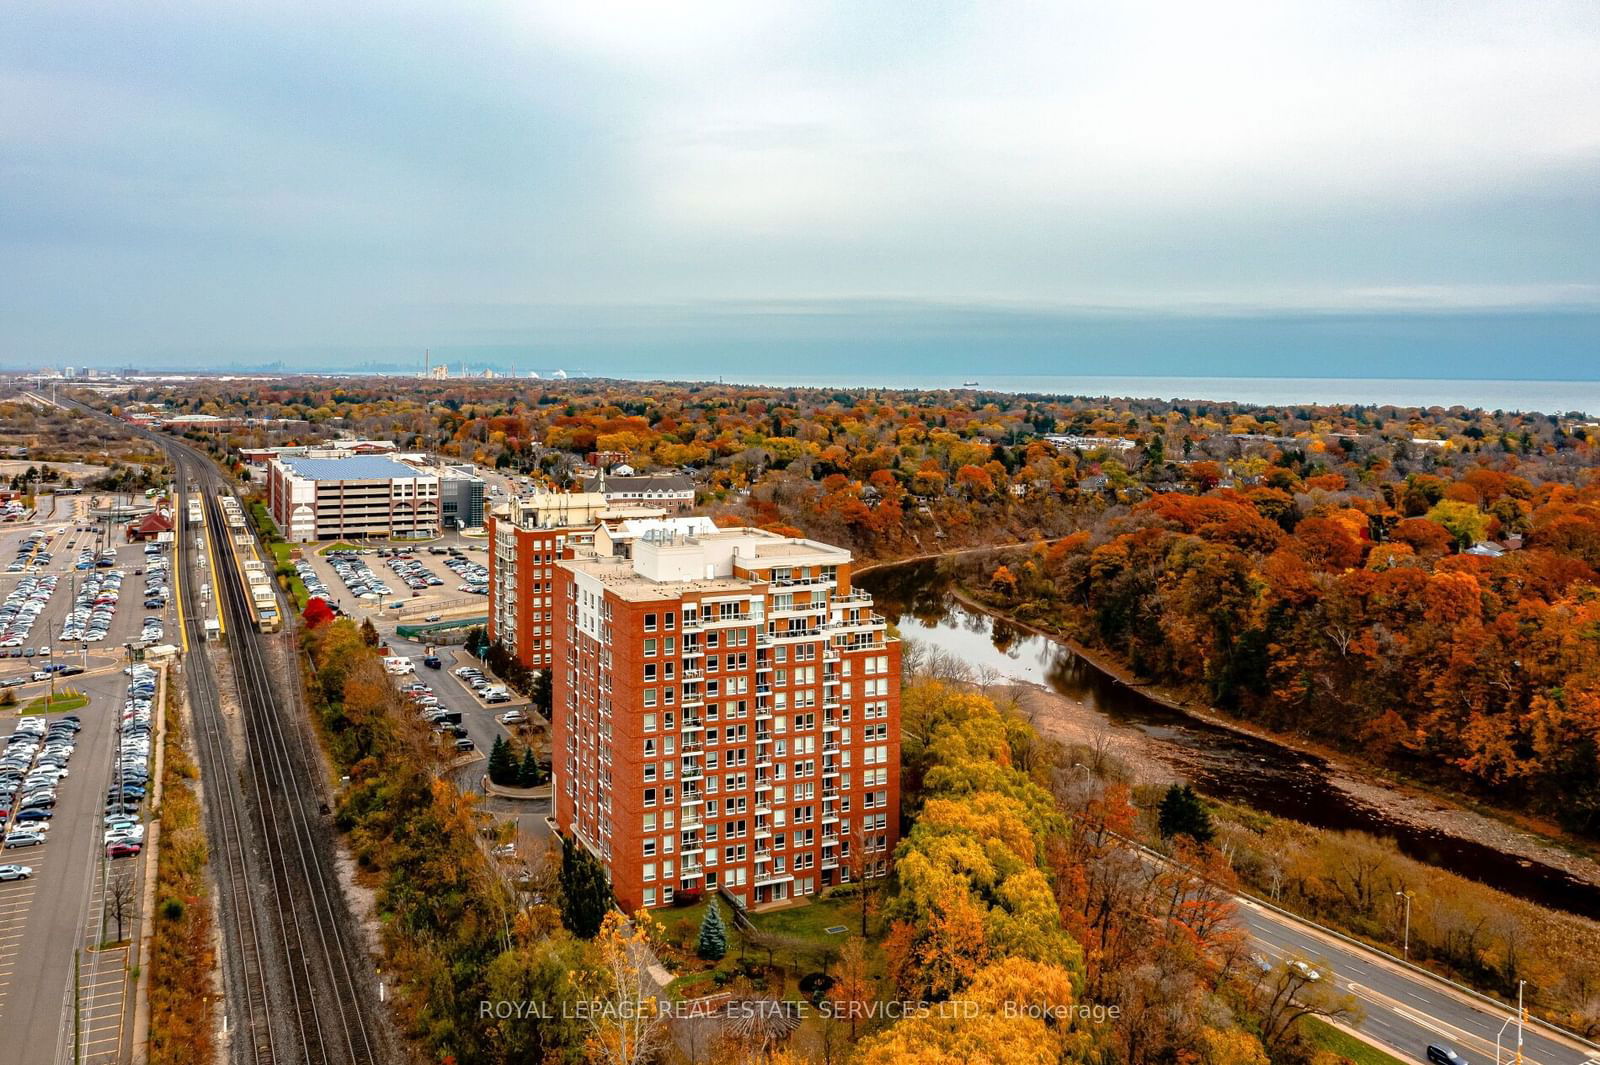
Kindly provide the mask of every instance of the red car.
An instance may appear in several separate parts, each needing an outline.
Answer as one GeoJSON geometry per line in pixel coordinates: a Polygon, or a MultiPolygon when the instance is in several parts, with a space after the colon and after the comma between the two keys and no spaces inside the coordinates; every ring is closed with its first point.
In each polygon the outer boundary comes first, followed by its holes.
{"type": "Polygon", "coordinates": [[[141,850],[141,845],[130,843],[113,843],[106,848],[107,857],[112,859],[133,856],[137,856],[141,850]]]}

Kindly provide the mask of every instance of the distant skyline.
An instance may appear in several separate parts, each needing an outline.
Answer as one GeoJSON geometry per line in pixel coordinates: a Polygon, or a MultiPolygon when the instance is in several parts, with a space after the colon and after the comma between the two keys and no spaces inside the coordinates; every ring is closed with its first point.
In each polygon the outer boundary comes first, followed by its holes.
{"type": "Polygon", "coordinates": [[[693,378],[794,364],[841,373],[869,362],[906,370],[1310,376],[1595,378],[1600,357],[1600,6],[1587,2],[1358,2],[1059,4],[601,3],[130,5],[22,0],[7,5],[0,43],[0,367],[252,364],[331,370],[369,361],[419,364],[424,347],[448,361],[693,378]]]}

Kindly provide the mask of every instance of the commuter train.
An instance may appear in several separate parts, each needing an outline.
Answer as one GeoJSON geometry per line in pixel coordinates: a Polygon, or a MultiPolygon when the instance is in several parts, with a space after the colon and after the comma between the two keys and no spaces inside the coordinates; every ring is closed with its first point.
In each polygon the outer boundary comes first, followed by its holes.
{"type": "Polygon", "coordinates": [[[225,491],[219,491],[218,496],[232,557],[242,580],[253,623],[260,632],[278,632],[282,628],[283,618],[278,599],[273,586],[273,570],[258,553],[256,538],[247,528],[242,509],[236,497],[225,491]]]}

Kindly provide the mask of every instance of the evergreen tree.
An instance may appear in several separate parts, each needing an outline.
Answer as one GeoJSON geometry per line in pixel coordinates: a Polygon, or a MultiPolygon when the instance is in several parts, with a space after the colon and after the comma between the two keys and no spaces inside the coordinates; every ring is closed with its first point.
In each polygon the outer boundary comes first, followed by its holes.
{"type": "Polygon", "coordinates": [[[1159,807],[1159,831],[1163,838],[1171,838],[1177,835],[1186,835],[1202,846],[1210,842],[1214,835],[1214,829],[1209,812],[1188,784],[1181,787],[1174,783],[1165,795],[1159,807]]]}
{"type": "Polygon", "coordinates": [[[380,637],[370,617],[363,621],[360,632],[363,642],[370,647],[376,647],[380,641],[380,637]]]}
{"type": "Polygon", "coordinates": [[[717,899],[713,896],[709,901],[700,926],[697,947],[697,955],[706,960],[717,961],[725,956],[727,949],[727,935],[717,899]]]}
{"type": "Polygon", "coordinates": [[[523,788],[530,788],[538,786],[541,782],[542,771],[537,761],[533,746],[524,748],[524,753],[517,771],[517,786],[523,788]]]}
{"type": "Polygon", "coordinates": [[[608,878],[602,864],[568,835],[563,837],[560,885],[562,923],[569,931],[582,939],[594,939],[612,903],[612,894],[608,878]]]}
{"type": "Polygon", "coordinates": [[[488,771],[490,779],[495,785],[512,786],[516,784],[516,768],[509,745],[503,737],[496,736],[488,761],[488,771]]]}
{"type": "Polygon", "coordinates": [[[553,700],[550,671],[546,669],[537,672],[531,683],[531,702],[534,709],[548,721],[551,717],[553,700]]]}

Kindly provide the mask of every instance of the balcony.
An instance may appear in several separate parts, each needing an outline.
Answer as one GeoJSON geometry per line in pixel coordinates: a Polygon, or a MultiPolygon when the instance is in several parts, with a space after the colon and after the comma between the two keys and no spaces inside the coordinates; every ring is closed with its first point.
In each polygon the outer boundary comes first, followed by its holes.
{"type": "Polygon", "coordinates": [[[704,867],[698,864],[692,864],[684,863],[680,869],[679,875],[681,879],[686,880],[703,876],[704,871],[704,867]]]}
{"type": "Polygon", "coordinates": [[[753,878],[754,886],[764,886],[780,882],[792,881],[794,878],[792,874],[786,873],[769,873],[764,875],[759,872],[753,878]]]}
{"type": "Polygon", "coordinates": [[[836,578],[832,576],[818,577],[772,579],[769,583],[770,587],[777,589],[828,587],[836,584],[836,578]]]}
{"type": "Polygon", "coordinates": [[[765,814],[770,815],[772,811],[770,804],[765,802],[757,801],[754,805],[754,812],[758,814],[765,814]]]}
{"type": "Polygon", "coordinates": [[[829,623],[827,627],[831,632],[874,631],[883,629],[886,625],[885,618],[880,614],[868,611],[858,611],[856,616],[837,619],[829,623]]]}
{"type": "Polygon", "coordinates": [[[685,718],[680,727],[685,731],[696,730],[703,731],[704,727],[702,719],[696,718],[685,718]]]}
{"type": "Polygon", "coordinates": [[[823,636],[824,630],[820,625],[815,627],[789,628],[768,630],[768,635],[772,642],[781,643],[800,640],[812,640],[819,639],[823,636]]]}
{"type": "Polygon", "coordinates": [[[839,776],[841,772],[839,763],[829,762],[825,761],[821,771],[824,778],[831,776],[839,776]]]}
{"type": "Polygon", "coordinates": [[[840,751],[840,744],[836,741],[824,742],[822,749],[824,753],[832,753],[840,751]]]}
{"type": "MultiPolygon", "coordinates": [[[[696,617],[686,617],[682,619],[681,630],[684,634],[693,633],[697,633],[703,631],[703,619],[696,617]]],[[[684,654],[690,653],[686,648],[684,654]]]]}
{"type": "Polygon", "coordinates": [[[699,629],[744,626],[754,624],[758,619],[757,615],[749,613],[737,614],[718,615],[701,619],[699,629]]]}
{"type": "Polygon", "coordinates": [[[767,767],[773,765],[773,758],[769,755],[758,755],[753,763],[757,767],[767,767]]]}
{"type": "Polygon", "coordinates": [[[699,766],[686,766],[681,769],[680,779],[685,782],[699,780],[703,779],[704,775],[703,769],[699,766]]]}
{"type": "Polygon", "coordinates": [[[682,656],[685,658],[700,657],[704,656],[703,648],[697,644],[691,645],[685,644],[682,649],[682,656]]]}
{"type": "Polygon", "coordinates": [[[685,839],[681,842],[680,849],[680,854],[685,856],[704,852],[704,842],[697,837],[692,839],[685,839]]]}
{"type": "Polygon", "coordinates": [[[701,827],[703,823],[702,819],[698,813],[690,813],[683,816],[679,819],[679,826],[680,830],[689,830],[701,827]]]}
{"type": "Polygon", "coordinates": [[[680,676],[683,681],[697,681],[703,678],[703,671],[697,668],[686,667],[681,672],[680,676]]]}
{"type": "Polygon", "coordinates": [[[837,594],[833,596],[831,601],[832,605],[841,607],[858,606],[870,606],[873,601],[871,594],[858,590],[854,590],[846,594],[837,594]]]}
{"type": "Polygon", "coordinates": [[[824,602],[794,603],[780,607],[775,606],[770,609],[770,617],[779,618],[795,617],[824,612],[828,609],[828,604],[824,602]]]}
{"type": "Polygon", "coordinates": [[[680,794],[679,802],[681,806],[699,805],[704,801],[702,793],[696,790],[685,789],[680,794]]]}

